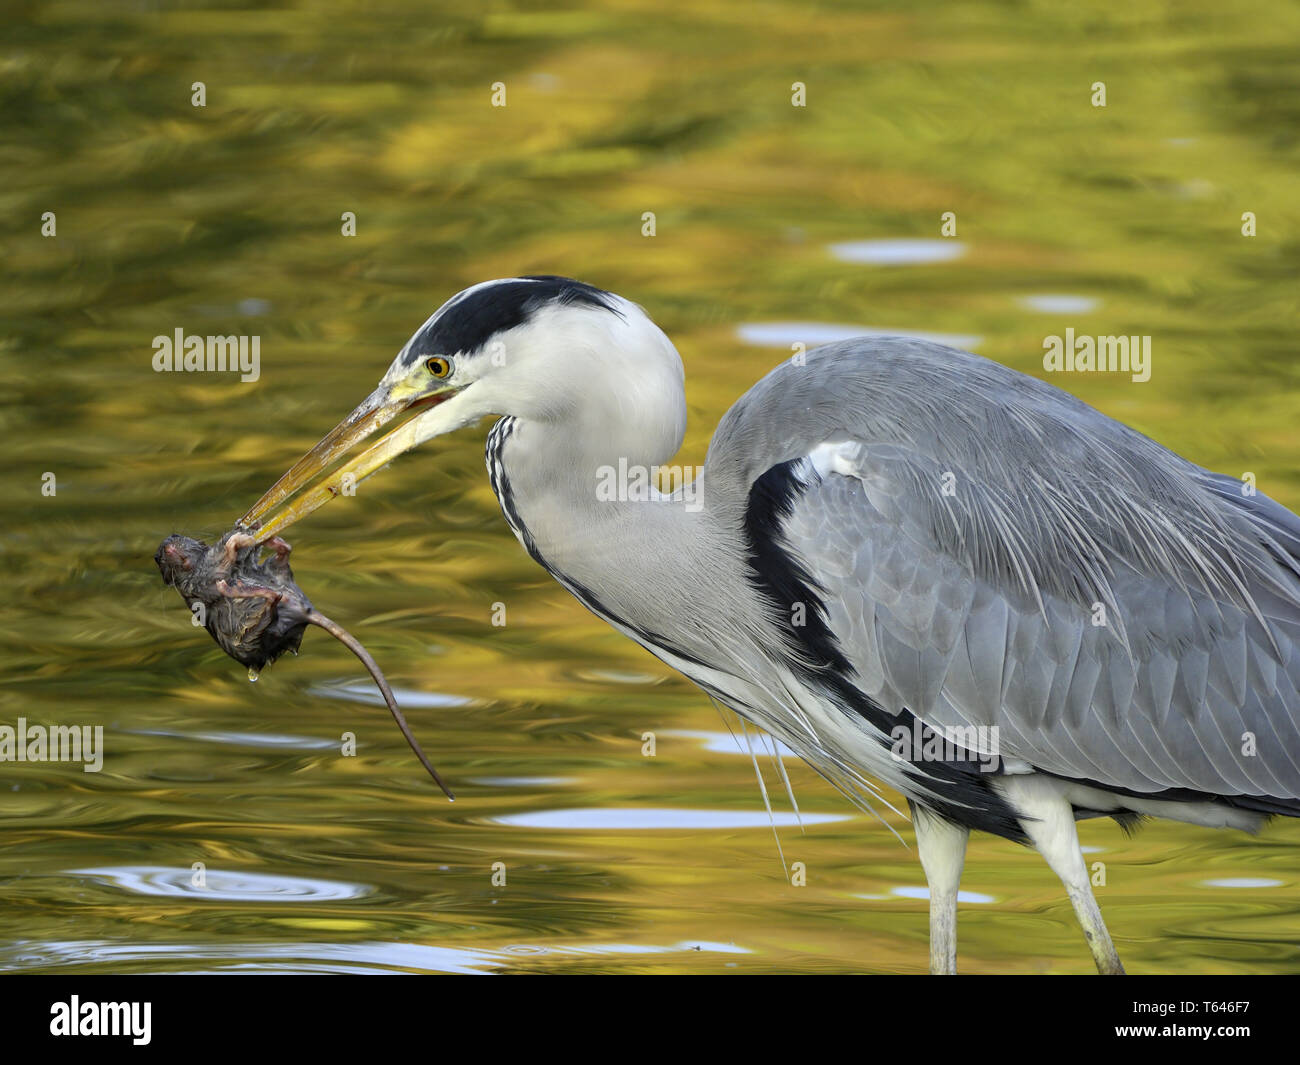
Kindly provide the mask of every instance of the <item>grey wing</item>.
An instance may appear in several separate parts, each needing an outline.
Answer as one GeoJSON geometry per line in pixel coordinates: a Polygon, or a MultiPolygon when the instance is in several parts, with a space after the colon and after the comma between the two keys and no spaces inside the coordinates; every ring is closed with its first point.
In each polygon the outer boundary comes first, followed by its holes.
{"type": "Polygon", "coordinates": [[[800,481],[772,535],[800,560],[825,602],[829,623],[863,690],[890,712],[908,708],[934,726],[997,725],[1002,753],[1048,771],[1143,793],[1180,788],[1211,794],[1271,796],[1292,812],[1300,787],[1300,518],[1262,495],[1244,496],[1240,482],[1209,473],[1053,386],[972,354],[910,338],[869,338],[828,345],[773,370],[727,412],[710,447],[705,473],[715,502],[752,514],[752,491],[766,473],[781,465],[800,481]]]}
{"type": "Polygon", "coordinates": [[[812,449],[790,469],[801,482],[779,534],[819,590],[830,630],[854,672],[853,683],[889,713],[909,710],[935,728],[995,727],[1000,755],[1049,772],[1144,794],[1172,789],[1233,796],[1300,797],[1300,585],[1291,550],[1300,545],[1300,519],[1261,495],[1238,507],[1230,497],[1241,484],[1203,472],[1203,484],[1190,477],[1185,490],[1206,496],[1172,520],[1148,507],[1140,513],[1106,515],[1107,506],[1137,506],[1117,483],[1033,479],[1034,463],[1021,464],[1019,484],[904,445],[840,439],[812,449]]]}

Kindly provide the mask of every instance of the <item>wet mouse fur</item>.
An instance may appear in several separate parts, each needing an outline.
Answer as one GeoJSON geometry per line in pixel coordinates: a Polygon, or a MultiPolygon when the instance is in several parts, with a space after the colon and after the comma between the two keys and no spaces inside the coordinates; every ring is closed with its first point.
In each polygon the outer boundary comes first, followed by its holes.
{"type": "Polygon", "coordinates": [[[176,533],[165,539],[154,557],[165,582],[175,587],[193,610],[194,603],[202,603],[205,628],[225,652],[250,669],[258,672],[288,651],[297,653],[314,607],[295,583],[288,561],[288,547],[281,542],[272,544],[276,552],[259,563],[260,547],[239,530],[232,530],[212,545],[176,533]]]}

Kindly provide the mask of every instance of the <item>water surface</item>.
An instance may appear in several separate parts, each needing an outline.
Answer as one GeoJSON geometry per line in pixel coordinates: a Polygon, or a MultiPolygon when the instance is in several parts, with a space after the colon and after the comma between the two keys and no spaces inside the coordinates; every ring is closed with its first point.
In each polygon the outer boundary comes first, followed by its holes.
{"type": "MultiPolygon", "coordinates": [[[[0,720],[102,725],[107,753],[98,775],[71,765],[0,765],[0,971],[910,972],[926,967],[926,897],[914,851],[788,758],[802,831],[768,755],[760,753],[786,864],[803,863],[805,887],[788,883],[748,756],[698,691],[589,615],[525,557],[503,524],[481,468],[484,426],[407,458],[294,530],[296,575],[319,607],[358,634],[390,675],[418,735],[460,797],[452,806],[432,787],[348,652],[319,634],[251,685],[160,583],[150,555],[166,533],[217,534],[372,386],[408,335],[452,292],[493,275],[574,274],[640,301],[680,346],[692,423],[679,461],[697,464],[726,406],[795,345],[861,331],[947,336],[1028,373],[1042,373],[1043,336],[1065,331],[1153,336],[1152,381],[1098,375],[1055,382],[1209,468],[1244,474],[1291,508],[1300,506],[1297,322],[1300,8],[1279,2],[983,5],[796,3],[690,5],[598,0],[549,15],[533,4],[359,3],[200,5],[72,1],[19,5],[0,51],[3,273],[0,289],[5,585],[0,597],[0,720]],[[260,336],[259,379],[153,372],[152,339],[175,331],[260,336]],[[44,211],[56,212],[57,237],[39,236],[44,211]],[[1097,80],[1108,82],[1107,108],[1089,104],[1097,80]],[[807,107],[791,107],[792,82],[806,83],[807,107]],[[495,81],[507,84],[507,107],[489,106],[495,81]],[[1241,236],[1242,212],[1256,213],[1258,236],[1241,236]],[[206,83],[207,107],[190,106],[193,82],[206,83]]],[[[1158,823],[1129,838],[1108,821],[1085,821],[1080,833],[1106,878],[1099,900],[1131,972],[1274,972],[1300,969],[1300,823],[1275,824],[1258,838],[1158,823]]],[[[1092,964],[1058,885],[1037,856],[1002,841],[976,838],[964,882],[959,963],[966,972],[1086,973],[1092,964]]]]}

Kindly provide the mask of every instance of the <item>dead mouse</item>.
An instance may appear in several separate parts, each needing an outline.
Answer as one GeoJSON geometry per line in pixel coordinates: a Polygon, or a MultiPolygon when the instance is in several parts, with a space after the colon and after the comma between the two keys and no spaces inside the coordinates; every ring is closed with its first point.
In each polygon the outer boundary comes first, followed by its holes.
{"type": "Polygon", "coordinates": [[[269,544],[276,551],[264,564],[258,561],[259,551],[252,536],[232,531],[215,545],[173,534],[161,543],[155,558],[165,582],[176,587],[193,611],[195,603],[202,603],[205,627],[224,651],[256,674],[287,651],[297,652],[313,607],[294,582],[288,562],[289,546],[277,538],[269,544]]]}
{"type": "Polygon", "coordinates": [[[258,560],[261,550],[254,537],[238,529],[227,532],[214,546],[176,533],[163,541],[154,558],[166,584],[176,587],[191,609],[201,603],[204,626],[226,653],[248,668],[252,677],[287,651],[297,652],[308,624],[323,628],[349,648],[360,660],[375,681],[393,717],[419,760],[449,799],[455,799],[417,743],[379,667],[360,642],[335,622],[317,612],[293,579],[288,560],[291,547],[277,536],[266,543],[274,552],[263,562],[258,560]]]}

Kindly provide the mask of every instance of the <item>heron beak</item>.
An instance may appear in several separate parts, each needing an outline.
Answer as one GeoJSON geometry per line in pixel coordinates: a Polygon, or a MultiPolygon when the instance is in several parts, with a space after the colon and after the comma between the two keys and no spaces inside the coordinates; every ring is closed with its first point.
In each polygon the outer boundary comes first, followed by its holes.
{"type": "Polygon", "coordinates": [[[273,485],[238,523],[241,528],[254,532],[259,543],[265,542],[421,442],[415,430],[418,418],[409,419],[309,488],[310,483],[339,458],[401,414],[425,410],[451,398],[457,390],[450,388],[430,394],[423,385],[400,381],[391,386],[380,386],[299,460],[273,485]]]}

